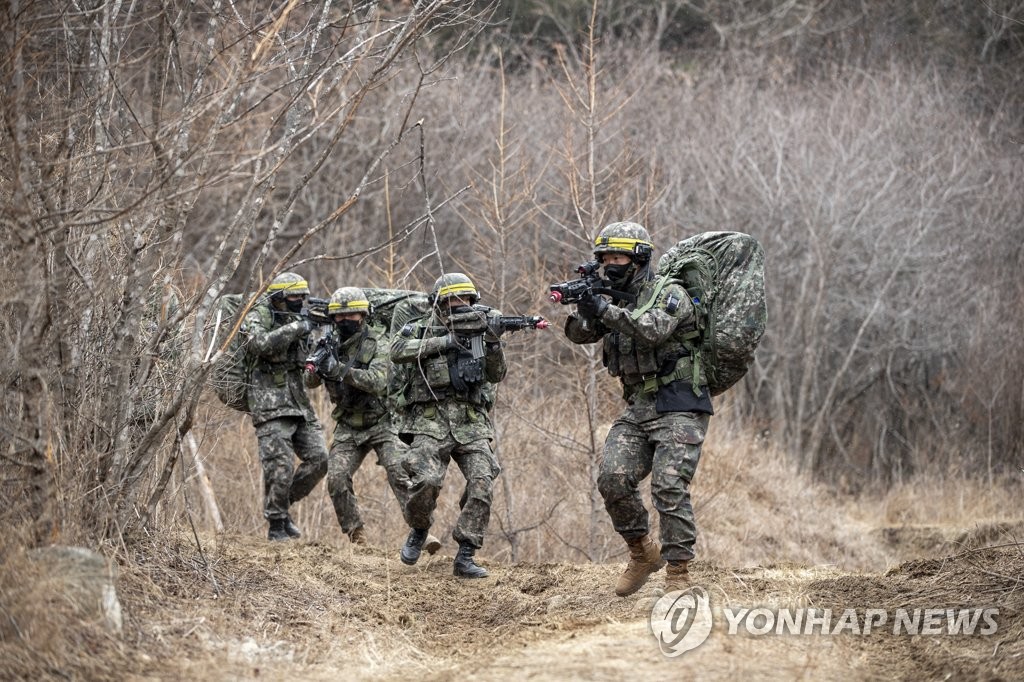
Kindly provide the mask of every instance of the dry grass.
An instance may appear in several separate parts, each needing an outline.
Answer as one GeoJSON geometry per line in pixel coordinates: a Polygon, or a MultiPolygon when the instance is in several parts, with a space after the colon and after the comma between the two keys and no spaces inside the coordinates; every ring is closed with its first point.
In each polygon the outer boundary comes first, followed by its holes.
{"type": "MultiPolygon", "coordinates": [[[[6,547],[0,573],[2,621],[0,632],[0,677],[7,679],[73,678],[120,679],[126,673],[165,679],[231,679],[272,678],[333,679],[341,665],[352,680],[416,676],[436,680],[469,673],[488,680],[511,664],[549,677],[553,670],[607,670],[627,665],[659,675],[666,672],[632,634],[664,580],[659,574],[633,599],[617,599],[610,590],[621,564],[578,562],[564,544],[539,531],[522,551],[542,558],[524,563],[503,561],[502,538],[492,533],[482,560],[493,572],[488,581],[463,581],[451,578],[451,541],[440,554],[409,569],[396,561],[401,521],[379,468],[367,462],[356,481],[375,531],[374,548],[355,548],[342,538],[322,490],[299,506],[307,537],[295,543],[267,544],[259,512],[258,469],[249,426],[214,408],[205,452],[228,528],[222,535],[204,531],[202,510],[191,509],[198,536],[183,521],[193,482],[179,483],[161,520],[182,529],[133,539],[117,553],[121,568],[118,590],[125,609],[125,633],[119,640],[78,617],[21,549],[6,547]],[[573,656],[620,646],[625,636],[631,644],[611,658],[572,663],[573,656]]],[[[974,533],[975,544],[1003,544],[1017,515],[999,513],[999,503],[982,503],[984,488],[960,480],[934,481],[874,498],[846,499],[800,474],[776,447],[733,424],[724,408],[713,426],[693,490],[702,535],[693,577],[722,599],[737,603],[899,605],[909,595],[955,605],[965,597],[965,574],[979,584],[988,573],[1002,581],[976,594],[1005,595],[1002,625],[1009,634],[1021,631],[1020,610],[1013,581],[1023,556],[1019,548],[964,552],[947,543],[923,546],[907,533],[885,536],[891,520],[946,529],[951,538],[998,518],[1005,523],[1003,535],[974,533]],[[949,562],[897,564],[899,559],[925,552],[932,557],[958,552],[949,562]],[[962,495],[959,506],[933,503],[955,490],[962,495]]],[[[923,655],[930,671],[950,665],[963,672],[978,664],[982,643],[970,641],[914,653],[906,641],[874,640],[844,644],[827,655],[793,643],[764,650],[742,644],[730,653],[728,672],[758,669],[767,655],[785,670],[830,670],[828,664],[879,675],[884,670],[905,670],[923,655]]],[[[587,512],[584,495],[568,496],[555,523],[566,532],[579,528],[587,512]]],[[[442,497],[441,524],[451,524],[462,478],[454,472],[442,497]]],[[[1016,645],[1005,645],[1000,671],[1016,671],[1016,645]]],[[[988,492],[1006,504],[1014,490],[988,492]]],[[[584,483],[578,473],[560,483],[584,483]]],[[[543,452],[523,453],[537,462],[543,452]]]]}
{"type": "MultiPolygon", "coordinates": [[[[342,668],[347,679],[449,679],[458,676],[497,680],[512,667],[541,679],[620,679],[623,669],[650,671],[657,678],[671,672],[663,666],[679,663],[661,657],[642,625],[664,579],[659,573],[635,597],[620,599],[610,592],[619,566],[586,564],[488,564],[493,576],[484,582],[451,578],[451,556],[425,557],[416,567],[401,566],[390,549],[339,547],[309,541],[275,544],[231,533],[199,536],[200,546],[188,533],[168,533],[135,543],[123,560],[119,589],[127,616],[124,640],[100,639],[84,625],[65,621],[59,636],[55,620],[31,639],[5,640],[0,675],[7,679],[73,678],[112,679],[133,675],[161,679],[335,679],[342,668]]],[[[949,667],[970,678],[989,670],[1009,679],[1020,674],[1021,593],[1016,577],[1024,566],[1024,555],[1019,548],[976,552],[948,559],[908,562],[886,574],[853,574],[831,567],[784,566],[737,568],[702,560],[693,568],[694,581],[730,604],[814,605],[832,609],[1000,605],[1001,652],[994,659],[989,638],[956,638],[930,642],[878,637],[824,643],[736,639],[709,646],[686,659],[714,678],[761,672],[766,666],[798,674],[847,671],[855,676],[911,675],[919,668],[934,674],[949,667]]],[[[4,572],[5,595],[12,574],[4,572]]]]}
{"type": "MultiPolygon", "coordinates": [[[[846,570],[878,570],[913,555],[912,548],[934,549],[936,545],[985,534],[1011,542],[1024,516],[1013,502],[1021,493],[1020,481],[1002,480],[993,486],[961,476],[922,477],[884,492],[844,495],[800,472],[791,458],[774,443],[743,430],[724,402],[712,423],[691,492],[699,527],[698,556],[703,560],[735,567],[777,564],[830,565],[846,570]],[[933,529],[921,536],[919,528],[933,529]]],[[[495,413],[504,446],[501,452],[504,470],[495,487],[495,503],[489,535],[481,555],[500,561],[588,561],[584,553],[591,521],[606,552],[601,561],[621,561],[622,544],[600,507],[592,514],[586,455],[568,444],[588,441],[584,425],[561,422],[545,404],[515,408],[495,413]],[[519,533],[513,560],[508,519],[530,528],[519,533]]],[[[244,417],[210,404],[198,429],[205,434],[201,447],[228,531],[261,538],[266,529],[261,513],[261,477],[251,424],[244,417]]],[[[398,507],[371,453],[357,474],[355,484],[367,528],[375,545],[397,549],[408,532],[398,507]]],[[[323,484],[296,507],[296,516],[309,540],[347,548],[323,484]]],[[[173,526],[191,518],[199,529],[209,528],[193,484],[186,482],[177,486],[160,520],[173,526]]],[[[435,532],[452,551],[451,533],[464,480],[453,464],[439,502],[435,532]]],[[[326,416],[328,406],[318,398],[317,409],[326,416]]],[[[324,419],[329,438],[330,419],[324,419]]]]}
{"type": "Polygon", "coordinates": [[[28,552],[17,532],[8,532],[0,546],[0,680],[59,679],[123,680],[123,671],[137,667],[138,652],[125,641],[105,628],[95,613],[95,605],[83,604],[83,595],[67,582],[62,574],[51,565],[28,552]]]}

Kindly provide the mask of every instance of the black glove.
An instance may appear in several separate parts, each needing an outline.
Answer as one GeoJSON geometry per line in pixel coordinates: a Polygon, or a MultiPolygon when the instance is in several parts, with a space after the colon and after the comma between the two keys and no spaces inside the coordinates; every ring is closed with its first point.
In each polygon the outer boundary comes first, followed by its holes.
{"type": "Polygon", "coordinates": [[[340,377],[342,370],[342,365],[335,356],[333,352],[329,352],[321,362],[317,370],[319,375],[324,378],[335,382],[340,377]]]}
{"type": "Polygon", "coordinates": [[[484,335],[484,339],[486,343],[491,344],[497,343],[501,334],[505,331],[499,323],[500,317],[499,315],[488,316],[486,331],[484,335]]]}
{"type": "Polygon", "coordinates": [[[469,342],[467,337],[450,331],[445,337],[442,337],[445,341],[442,351],[447,350],[461,350],[469,347],[469,342]]]}
{"type": "Polygon", "coordinates": [[[599,319],[608,306],[608,301],[601,296],[594,293],[590,291],[582,295],[577,305],[577,312],[583,319],[593,321],[599,319]]]}

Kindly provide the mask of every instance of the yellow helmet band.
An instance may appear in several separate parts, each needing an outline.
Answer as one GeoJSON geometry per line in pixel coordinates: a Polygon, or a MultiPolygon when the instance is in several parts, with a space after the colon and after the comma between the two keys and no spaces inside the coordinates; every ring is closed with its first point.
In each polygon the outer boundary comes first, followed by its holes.
{"type": "Polygon", "coordinates": [[[437,294],[438,298],[444,298],[452,296],[459,296],[463,294],[469,294],[474,296],[478,296],[475,286],[471,283],[457,283],[450,285],[441,287],[437,294]]]}
{"type": "Polygon", "coordinates": [[[299,281],[287,282],[273,283],[268,286],[267,291],[269,293],[273,293],[281,291],[286,292],[293,289],[306,290],[308,293],[308,283],[304,280],[297,280],[299,281]]]}
{"type": "Polygon", "coordinates": [[[349,312],[357,312],[368,313],[369,309],[369,302],[364,300],[360,301],[359,300],[342,303],[332,302],[328,304],[328,314],[335,314],[349,312]]]}
{"type": "Polygon", "coordinates": [[[630,238],[604,237],[597,237],[595,240],[595,248],[602,247],[627,251],[632,252],[636,252],[636,247],[641,244],[653,249],[653,244],[649,242],[642,240],[630,238]]]}

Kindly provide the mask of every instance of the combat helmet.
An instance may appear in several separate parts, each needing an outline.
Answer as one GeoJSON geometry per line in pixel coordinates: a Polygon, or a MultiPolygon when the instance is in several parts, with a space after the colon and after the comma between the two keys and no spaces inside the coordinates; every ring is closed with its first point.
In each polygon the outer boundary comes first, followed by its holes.
{"type": "Polygon", "coordinates": [[[362,289],[355,287],[342,287],[333,292],[329,301],[327,310],[329,317],[338,314],[357,313],[361,313],[364,318],[370,314],[371,310],[370,304],[365,293],[362,289]]]}
{"type": "Polygon", "coordinates": [[[432,300],[436,306],[453,297],[459,297],[469,300],[471,304],[475,304],[480,297],[476,287],[467,275],[457,272],[442,275],[434,284],[431,294],[432,300]]]}
{"type": "Polygon", "coordinates": [[[594,240],[594,255],[599,261],[602,254],[615,253],[628,255],[632,258],[633,262],[640,266],[646,265],[650,261],[654,248],[647,231],[642,225],[632,222],[616,222],[605,226],[594,240]]]}
{"type": "Polygon", "coordinates": [[[310,292],[307,281],[301,276],[297,274],[289,272],[285,272],[280,274],[274,278],[266,290],[272,300],[281,300],[289,296],[299,295],[304,296],[308,296],[310,292]]]}

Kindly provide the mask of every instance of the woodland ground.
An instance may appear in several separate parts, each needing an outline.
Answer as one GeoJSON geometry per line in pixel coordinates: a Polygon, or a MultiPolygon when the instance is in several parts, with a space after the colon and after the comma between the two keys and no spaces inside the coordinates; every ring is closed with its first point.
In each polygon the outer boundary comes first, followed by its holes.
{"type": "MultiPolygon", "coordinates": [[[[121,638],[61,617],[59,607],[0,644],[0,678],[9,679],[249,680],[504,679],[605,679],[694,677],[764,679],[1022,679],[1024,666],[1024,522],[976,520],[969,529],[951,524],[870,524],[901,506],[896,494],[884,505],[859,504],[842,519],[852,534],[832,539],[836,555],[861,557],[863,563],[765,562],[704,560],[693,563],[693,582],[707,589],[714,606],[848,608],[999,608],[997,633],[986,636],[911,636],[884,629],[869,636],[730,635],[719,618],[707,642],[675,659],[664,657],[649,629],[648,616],[665,578],[660,572],[635,596],[617,599],[611,590],[622,563],[501,563],[482,554],[492,577],[467,582],[451,576],[453,544],[448,538],[441,552],[409,568],[397,561],[397,547],[355,547],[342,538],[268,544],[260,534],[169,532],[157,537],[135,539],[120,547],[118,591],[126,615],[121,638]]],[[[24,622],[26,608],[55,602],[31,590],[41,577],[20,572],[17,552],[7,554],[3,574],[5,617],[24,622]]],[[[836,515],[835,508],[821,507],[821,522],[836,515]]],[[[825,557],[828,542],[816,549],[825,557]]]]}

